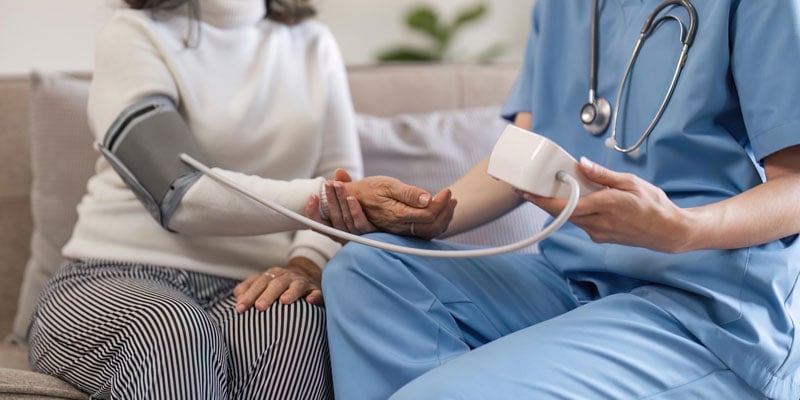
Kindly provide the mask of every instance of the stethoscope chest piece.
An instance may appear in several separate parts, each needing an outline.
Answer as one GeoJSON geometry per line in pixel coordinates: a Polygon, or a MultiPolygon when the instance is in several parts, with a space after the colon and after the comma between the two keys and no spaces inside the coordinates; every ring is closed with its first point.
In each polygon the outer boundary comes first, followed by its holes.
{"type": "Polygon", "coordinates": [[[581,121],[585,129],[594,136],[600,135],[606,130],[610,123],[612,111],[609,101],[604,98],[600,97],[585,104],[582,108],[580,114],[581,121]]]}

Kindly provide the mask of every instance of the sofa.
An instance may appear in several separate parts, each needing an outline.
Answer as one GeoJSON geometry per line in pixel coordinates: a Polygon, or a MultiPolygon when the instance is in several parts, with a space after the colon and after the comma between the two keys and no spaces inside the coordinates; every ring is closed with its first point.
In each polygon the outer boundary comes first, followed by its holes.
{"type": "MultiPolygon", "coordinates": [[[[0,171],[0,338],[5,338],[0,347],[0,399],[87,399],[87,395],[59,380],[30,370],[25,339],[32,309],[40,290],[61,263],[59,250],[69,236],[76,217],[75,206],[80,199],[98,154],[93,147],[85,113],[90,73],[70,74],[34,72],[29,75],[0,77],[0,159],[4,164],[0,171]]],[[[475,162],[487,156],[504,123],[498,116],[499,107],[514,81],[520,65],[513,63],[484,65],[421,64],[407,65],[350,66],[348,72],[367,175],[391,175],[435,192],[463,173],[475,162]]],[[[505,244],[528,237],[540,229],[547,216],[540,210],[527,203],[493,223],[447,240],[483,245],[505,244]]],[[[522,251],[536,251],[535,245],[522,251]]]]}

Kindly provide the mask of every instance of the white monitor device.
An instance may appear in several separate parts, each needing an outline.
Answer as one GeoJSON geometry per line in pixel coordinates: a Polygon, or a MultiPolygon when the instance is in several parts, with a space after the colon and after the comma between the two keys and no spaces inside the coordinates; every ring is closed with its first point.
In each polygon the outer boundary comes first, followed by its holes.
{"type": "Polygon", "coordinates": [[[488,172],[492,177],[506,182],[523,191],[546,197],[567,198],[571,192],[568,184],[556,179],[556,174],[561,170],[576,178],[579,182],[582,196],[603,188],[599,185],[590,181],[583,176],[578,169],[577,162],[573,157],[556,143],[543,136],[531,132],[514,125],[508,125],[505,129],[496,143],[490,157],[488,172]]]}

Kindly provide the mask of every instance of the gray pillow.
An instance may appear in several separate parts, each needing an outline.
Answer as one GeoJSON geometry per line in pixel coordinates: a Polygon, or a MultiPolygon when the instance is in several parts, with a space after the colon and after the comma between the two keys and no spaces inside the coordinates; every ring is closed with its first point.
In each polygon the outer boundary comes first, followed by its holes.
{"type": "Polygon", "coordinates": [[[26,267],[12,332],[18,338],[25,338],[30,321],[32,310],[43,287],[62,263],[61,249],[68,239],[77,218],[76,207],[85,190],[87,180],[92,173],[97,154],[93,149],[93,137],[89,129],[86,111],[88,95],[89,80],[58,74],[49,74],[34,72],[31,77],[29,113],[29,126],[32,168],[31,210],[33,221],[33,231],[31,243],[31,254],[26,267]]]}
{"type": "MultiPolygon", "coordinates": [[[[423,188],[434,194],[456,180],[479,161],[489,156],[494,144],[507,123],[499,117],[500,107],[479,107],[418,114],[404,114],[386,118],[361,114],[357,115],[357,127],[363,154],[365,175],[386,175],[423,188]]],[[[527,203],[489,224],[452,237],[446,240],[462,243],[489,246],[505,245],[527,238],[540,231],[547,217],[546,213],[532,204],[527,203]]],[[[537,252],[537,246],[533,245],[521,250],[525,252],[537,252]]]]}

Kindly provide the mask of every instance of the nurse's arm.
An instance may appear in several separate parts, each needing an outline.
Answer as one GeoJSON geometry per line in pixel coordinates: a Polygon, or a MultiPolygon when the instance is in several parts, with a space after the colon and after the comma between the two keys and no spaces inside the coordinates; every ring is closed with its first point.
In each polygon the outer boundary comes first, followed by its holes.
{"type": "MultiPolygon", "coordinates": [[[[450,224],[449,228],[442,237],[451,236],[471,229],[492,221],[512,210],[523,202],[522,198],[517,194],[509,184],[492,178],[487,172],[489,160],[486,158],[477,164],[458,180],[449,186],[454,198],[458,200],[453,219],[450,224]]],[[[532,118],[530,113],[518,113],[515,118],[514,124],[524,129],[530,130],[532,118]]]]}
{"type": "MultiPolygon", "coordinates": [[[[766,182],[726,200],[694,208],[680,208],[671,201],[661,189],[634,175],[610,170],[584,159],[580,163],[581,172],[588,178],[608,188],[581,198],[569,221],[585,230],[592,240],[599,243],[612,243],[642,247],[670,253],[676,253],[704,249],[733,249],[758,245],[800,233],[800,214],[796,211],[800,200],[800,144],[775,153],[764,159],[766,182]]],[[[523,194],[526,199],[555,215],[564,207],[564,200],[523,194]]]]}
{"type": "Polygon", "coordinates": [[[800,233],[800,213],[797,208],[800,203],[800,144],[772,154],[763,160],[766,177],[766,182],[729,199],[716,203],[687,210],[692,218],[687,222],[695,227],[691,232],[691,237],[686,250],[699,249],[728,249],[746,247],[765,243],[800,233]]]}

